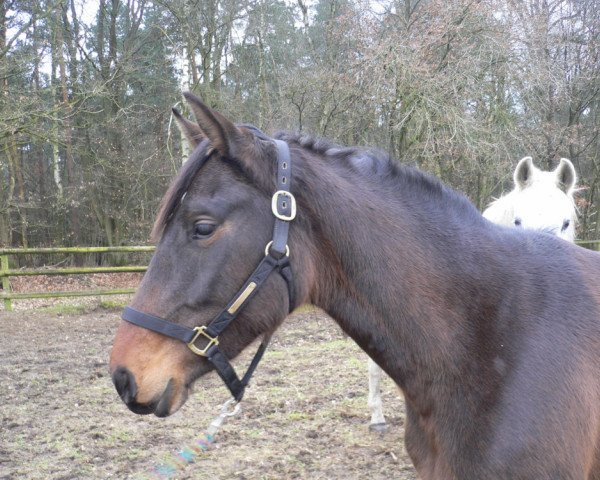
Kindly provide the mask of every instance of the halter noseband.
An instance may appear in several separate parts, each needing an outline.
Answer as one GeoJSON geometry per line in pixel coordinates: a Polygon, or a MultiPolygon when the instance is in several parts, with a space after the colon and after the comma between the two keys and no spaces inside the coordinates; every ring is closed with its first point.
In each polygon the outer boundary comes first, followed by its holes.
{"type": "Polygon", "coordinates": [[[296,216],[296,200],[290,191],[291,177],[291,159],[288,144],[280,140],[272,140],[277,148],[277,190],[272,198],[272,210],[275,220],[272,240],[265,247],[265,256],[241,288],[223,310],[209,324],[190,328],[125,306],[121,318],[131,323],[184,342],[195,354],[208,358],[230,391],[236,401],[241,401],[248,382],[266,350],[270,337],[264,337],[244,376],[240,380],[228,359],[219,348],[219,336],[254,296],[273,271],[277,271],[285,280],[288,287],[290,313],[295,306],[294,292],[288,245],[289,224],[296,216]],[[198,346],[198,342],[205,342],[202,346],[198,346]]]}

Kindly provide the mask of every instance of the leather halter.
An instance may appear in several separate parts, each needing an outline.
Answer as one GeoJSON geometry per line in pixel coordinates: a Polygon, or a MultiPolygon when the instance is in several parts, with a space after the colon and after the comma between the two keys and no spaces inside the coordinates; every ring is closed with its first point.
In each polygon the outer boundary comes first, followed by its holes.
{"type": "MultiPolygon", "coordinates": [[[[288,145],[285,141],[269,139],[274,142],[277,148],[277,189],[272,198],[272,210],[275,220],[272,241],[267,244],[264,257],[242,287],[222,311],[209,324],[191,328],[127,307],[122,311],[122,318],[131,323],[184,342],[195,354],[208,358],[230,391],[236,401],[241,401],[248,382],[266,350],[270,337],[265,337],[241,380],[238,377],[229,360],[219,349],[219,336],[254,296],[273,271],[277,271],[286,281],[288,288],[290,313],[295,307],[294,289],[289,254],[288,242],[289,224],[296,216],[296,200],[290,191],[291,177],[291,159],[288,145]]],[[[263,139],[269,138],[260,132],[263,139]]]]}

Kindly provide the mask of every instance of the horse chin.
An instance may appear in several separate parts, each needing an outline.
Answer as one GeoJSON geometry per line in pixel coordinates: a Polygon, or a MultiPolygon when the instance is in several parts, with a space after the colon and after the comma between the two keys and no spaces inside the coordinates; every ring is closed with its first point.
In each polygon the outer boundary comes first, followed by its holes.
{"type": "MultiPolygon", "coordinates": [[[[159,400],[153,413],[158,417],[166,417],[171,415],[178,411],[185,403],[189,395],[190,388],[185,385],[177,389],[172,389],[169,392],[169,385],[159,400]]],[[[170,386],[172,384],[172,380],[169,383],[170,386]]]]}
{"type": "Polygon", "coordinates": [[[154,409],[151,413],[158,417],[166,417],[175,413],[184,405],[193,389],[194,383],[210,370],[203,366],[196,370],[183,382],[177,381],[173,378],[168,382],[167,386],[157,401],[153,402],[154,409]]]}
{"type": "Polygon", "coordinates": [[[189,372],[187,376],[182,377],[178,376],[171,377],[166,384],[164,390],[150,401],[138,404],[135,400],[129,401],[124,400],[129,409],[137,414],[152,414],[161,418],[170,416],[177,412],[186,402],[190,394],[193,390],[193,386],[196,381],[210,370],[204,364],[201,367],[189,372]]]}

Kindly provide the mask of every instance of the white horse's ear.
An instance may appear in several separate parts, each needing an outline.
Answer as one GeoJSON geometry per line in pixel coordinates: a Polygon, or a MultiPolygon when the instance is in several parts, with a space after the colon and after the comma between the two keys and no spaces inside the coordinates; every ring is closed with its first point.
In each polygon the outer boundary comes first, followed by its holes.
{"type": "Polygon", "coordinates": [[[516,188],[520,190],[525,188],[531,184],[534,171],[535,168],[533,164],[532,157],[527,156],[521,159],[517,165],[514,172],[513,177],[514,183],[516,188]]]}
{"type": "Polygon", "coordinates": [[[558,166],[554,171],[556,178],[557,186],[566,193],[571,192],[574,188],[577,181],[577,177],[575,169],[571,161],[565,158],[561,158],[558,166]]]}

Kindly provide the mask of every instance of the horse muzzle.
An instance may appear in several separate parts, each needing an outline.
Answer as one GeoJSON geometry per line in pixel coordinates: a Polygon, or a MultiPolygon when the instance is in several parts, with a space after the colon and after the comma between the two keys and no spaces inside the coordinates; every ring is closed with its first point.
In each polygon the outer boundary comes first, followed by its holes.
{"type": "Polygon", "coordinates": [[[119,367],[112,373],[112,379],[116,389],[120,397],[129,409],[136,414],[144,415],[152,413],[158,417],[165,417],[170,415],[176,411],[184,402],[187,395],[187,388],[181,393],[184,397],[175,402],[175,396],[177,396],[175,389],[175,383],[173,377],[168,381],[166,386],[162,393],[152,400],[148,402],[138,402],[136,399],[138,392],[138,388],[133,374],[126,367],[119,367]]]}

